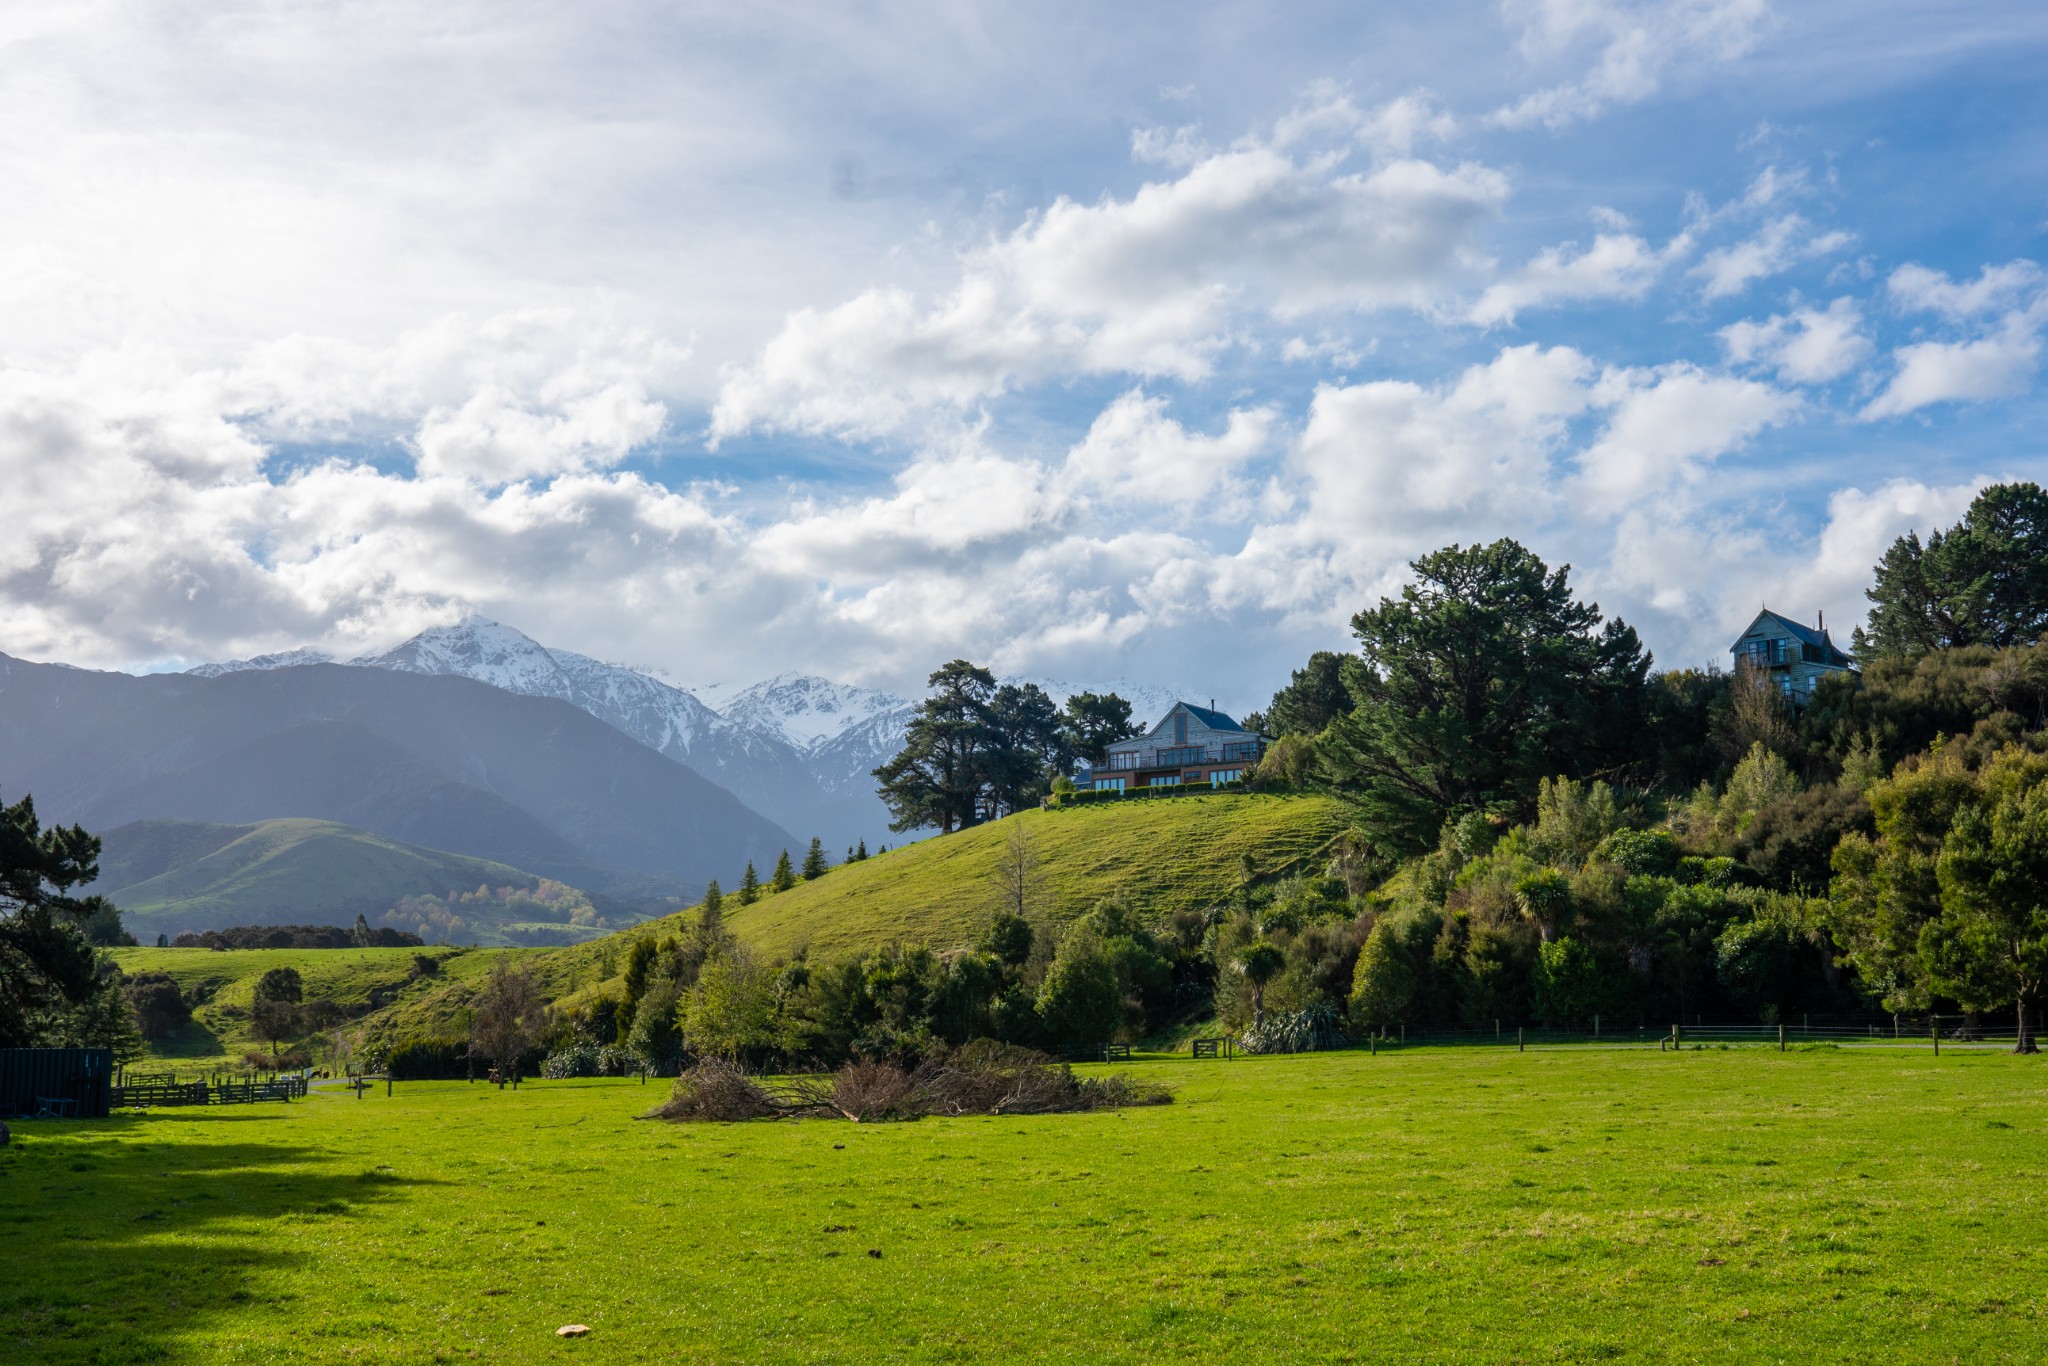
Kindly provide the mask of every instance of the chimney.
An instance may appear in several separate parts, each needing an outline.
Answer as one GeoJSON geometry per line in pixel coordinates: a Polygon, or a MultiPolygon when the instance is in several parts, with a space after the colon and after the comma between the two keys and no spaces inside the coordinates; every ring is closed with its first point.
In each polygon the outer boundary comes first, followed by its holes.
{"type": "Polygon", "coordinates": [[[1824,621],[1824,610],[1817,611],[1817,629],[1824,634],[1826,629],[1824,621]]]}

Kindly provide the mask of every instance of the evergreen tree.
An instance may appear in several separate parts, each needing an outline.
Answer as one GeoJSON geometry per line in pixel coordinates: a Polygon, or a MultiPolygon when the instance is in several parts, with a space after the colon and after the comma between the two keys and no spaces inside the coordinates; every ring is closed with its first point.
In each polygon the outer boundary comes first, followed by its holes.
{"type": "Polygon", "coordinates": [[[742,907],[754,904],[760,897],[760,881],[751,860],[746,865],[736,899],[742,907]]]}
{"type": "Polygon", "coordinates": [[[869,856],[863,837],[858,842],[852,856],[854,861],[865,861],[869,856]]]}
{"type": "Polygon", "coordinates": [[[978,824],[984,818],[987,757],[994,726],[991,704],[997,688],[991,672],[957,658],[933,673],[927,683],[936,691],[922,703],[906,730],[904,748],[887,763],[874,770],[880,794],[892,815],[891,828],[899,831],[935,826],[943,833],[978,824]]]}
{"type": "Polygon", "coordinates": [[[1293,671],[1289,685],[1275,694],[1267,711],[1261,718],[1265,731],[1276,736],[1295,735],[1316,736],[1334,719],[1353,710],[1354,704],[1345,676],[1348,657],[1329,651],[1314,652],[1304,668],[1293,671]]]}
{"type": "Polygon", "coordinates": [[[372,933],[365,916],[359,912],[351,933],[351,939],[354,945],[358,947],[370,946],[372,939],[372,933]]]}
{"type": "Polygon", "coordinates": [[[1914,532],[1897,540],[1875,568],[1876,582],[1867,594],[1872,604],[1867,625],[1854,633],[1855,651],[1864,658],[1913,656],[1936,650],[1971,645],[2005,647],[2035,643],[2048,628],[2048,492],[2031,482],[1989,486],[1975,498],[1959,525],[1932,533],[1924,544],[1914,532]]]}
{"type": "Polygon", "coordinates": [[[797,877],[788,852],[785,848],[780,853],[771,875],[769,888],[772,893],[780,893],[789,889],[795,885],[797,877]]]}
{"type": "Polygon", "coordinates": [[[1627,764],[1643,746],[1648,657],[1632,629],[1571,597],[1568,565],[1553,571],[1521,545],[1505,539],[1486,546],[1447,548],[1412,562],[1416,582],[1352,620],[1363,651],[1360,664],[1345,671],[1357,706],[1330,722],[1319,745],[1318,775],[1361,807],[1368,827],[1384,831],[1392,848],[1417,853],[1430,847],[1447,818],[1464,809],[1527,813],[1545,776],[1590,774],[1627,764]]]}
{"type": "Polygon", "coordinates": [[[72,887],[91,883],[97,876],[100,841],[77,826],[42,829],[29,797],[0,809],[0,1048],[36,1045],[56,1015],[86,1003],[99,989],[96,956],[83,928],[103,904],[103,898],[74,898],[68,894],[72,887]]]}
{"type": "Polygon", "coordinates": [[[1130,702],[1113,693],[1080,692],[1069,697],[1060,713],[1059,732],[1064,761],[1060,773],[1071,774],[1075,760],[1084,760],[1092,766],[1103,764],[1108,744],[1142,733],[1143,726],[1133,720],[1130,702]]]}
{"type": "Polygon", "coordinates": [[[823,849],[821,839],[813,836],[802,865],[801,875],[805,881],[815,880],[824,875],[828,868],[827,857],[823,849]]]}

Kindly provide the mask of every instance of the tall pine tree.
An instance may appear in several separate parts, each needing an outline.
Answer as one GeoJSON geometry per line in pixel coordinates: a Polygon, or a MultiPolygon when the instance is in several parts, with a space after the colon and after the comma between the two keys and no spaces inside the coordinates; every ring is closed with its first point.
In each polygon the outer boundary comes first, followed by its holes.
{"type": "Polygon", "coordinates": [[[746,865],[737,895],[738,903],[744,907],[752,904],[760,898],[760,881],[751,860],[746,865]]]}
{"type": "Polygon", "coordinates": [[[781,893],[794,886],[797,879],[788,851],[784,849],[780,853],[771,875],[769,888],[772,893],[781,893]]]}
{"type": "Polygon", "coordinates": [[[827,858],[820,838],[813,836],[800,872],[805,881],[815,880],[824,875],[828,868],[827,858]]]}

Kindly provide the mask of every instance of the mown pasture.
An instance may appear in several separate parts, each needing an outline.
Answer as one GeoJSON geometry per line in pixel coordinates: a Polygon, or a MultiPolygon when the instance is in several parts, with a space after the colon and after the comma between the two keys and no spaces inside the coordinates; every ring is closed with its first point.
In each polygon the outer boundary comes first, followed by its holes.
{"type": "Polygon", "coordinates": [[[326,1093],[290,1106],[158,1112],[100,1123],[24,1123],[0,1159],[0,1358],[28,1361],[959,1361],[964,1360],[2029,1361],[2048,1343],[2048,1076],[2036,1058],[1887,1051],[1420,1050],[1134,1065],[1179,1087],[1176,1104],[1119,1113],[863,1125],[828,1121],[686,1126],[637,1121],[661,1083],[401,1084],[392,1098],[326,1093]],[[569,1322],[594,1330],[579,1342],[553,1336],[569,1322]]]}

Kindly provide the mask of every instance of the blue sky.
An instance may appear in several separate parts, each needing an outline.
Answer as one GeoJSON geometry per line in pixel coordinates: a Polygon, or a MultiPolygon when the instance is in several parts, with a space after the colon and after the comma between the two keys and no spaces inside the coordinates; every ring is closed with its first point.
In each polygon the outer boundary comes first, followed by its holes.
{"type": "Polygon", "coordinates": [[[2039,349],[2048,314],[2047,14],[2036,5],[1519,0],[1467,5],[502,6],[23,6],[0,22],[0,172],[15,189],[0,244],[0,467],[16,537],[0,551],[0,651],[104,667],[155,668],[306,644],[351,653],[478,611],[554,644],[709,684],[797,669],[903,688],[957,654],[1012,672],[1173,682],[1250,707],[1436,545],[1515,535],[1640,629],[1665,664],[1709,662],[1759,605],[1852,626],[1873,559],[1902,531],[1951,523],[1985,481],[2044,475],[2039,349]]]}

